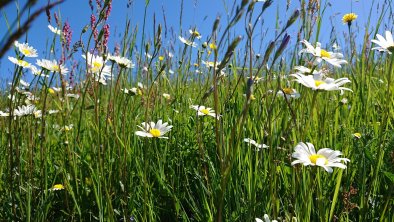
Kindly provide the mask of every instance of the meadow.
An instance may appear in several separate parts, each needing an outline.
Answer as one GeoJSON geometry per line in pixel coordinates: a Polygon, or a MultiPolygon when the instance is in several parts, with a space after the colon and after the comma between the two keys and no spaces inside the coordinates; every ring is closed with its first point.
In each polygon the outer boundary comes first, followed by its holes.
{"type": "MultiPolygon", "coordinates": [[[[29,43],[29,27],[34,24],[34,10],[31,14],[31,24],[21,24],[19,29],[9,28],[1,43],[1,60],[15,65],[8,85],[0,94],[0,221],[286,221],[290,222],[327,221],[394,221],[394,129],[393,125],[394,111],[394,74],[393,7],[391,1],[374,1],[367,23],[356,29],[357,15],[350,12],[343,16],[341,23],[332,26],[346,26],[347,32],[330,36],[330,41],[321,42],[322,20],[331,1],[309,0],[292,1],[298,7],[275,24],[262,23],[268,11],[277,1],[239,0],[228,6],[230,14],[212,21],[211,32],[202,34],[198,26],[185,29],[175,35],[171,44],[162,40],[167,25],[156,22],[153,27],[133,26],[128,21],[120,41],[114,49],[108,47],[111,29],[107,21],[111,13],[111,0],[82,2],[91,6],[91,19],[82,30],[74,30],[51,9],[62,1],[41,5],[36,13],[47,13],[51,36],[46,36],[48,46],[36,46],[29,43]],[[71,35],[81,36],[80,41],[72,42],[71,35]],[[267,35],[261,26],[269,28],[273,35],[267,35]],[[373,18],[372,11],[379,11],[377,19],[373,18]],[[11,51],[13,56],[4,57],[5,51],[11,51]],[[146,35],[147,29],[154,30],[152,35],[146,35]],[[45,50],[45,56],[38,53],[45,50]]],[[[29,8],[42,2],[28,1],[23,7],[29,8]]],[[[151,7],[154,1],[145,0],[145,8],[151,7]]],[[[11,1],[0,2],[0,10],[11,1]]],[[[7,13],[3,11],[3,19],[7,19],[7,13]]]]}

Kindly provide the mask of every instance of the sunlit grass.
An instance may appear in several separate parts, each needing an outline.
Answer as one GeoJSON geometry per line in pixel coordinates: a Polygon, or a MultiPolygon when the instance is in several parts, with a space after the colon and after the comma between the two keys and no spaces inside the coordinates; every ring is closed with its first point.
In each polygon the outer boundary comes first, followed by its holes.
{"type": "MultiPolygon", "coordinates": [[[[332,37],[350,43],[339,47],[331,42],[319,43],[320,25],[326,2],[302,0],[299,8],[277,23],[277,35],[265,42],[260,52],[255,51],[257,27],[273,1],[237,2],[238,9],[225,22],[219,19],[212,21],[212,33],[201,33],[197,27],[178,35],[171,46],[164,44],[161,24],[156,24],[154,37],[148,40],[142,28],[142,39],[137,38],[137,26],[124,33],[122,41],[115,51],[108,50],[110,1],[101,1],[102,5],[93,5],[98,12],[91,17],[90,25],[83,30],[72,30],[74,35],[82,34],[82,42],[71,42],[70,26],[59,21],[58,28],[48,48],[59,50],[45,58],[38,54],[38,60],[28,57],[42,51],[37,46],[14,44],[15,59],[10,60],[15,66],[10,85],[0,98],[0,176],[0,218],[9,221],[252,221],[259,219],[285,221],[393,221],[394,145],[393,127],[394,105],[392,80],[394,69],[393,42],[389,35],[379,30],[380,20],[373,35],[367,31],[363,43],[339,36],[332,37]],[[286,34],[290,28],[298,29],[298,37],[286,34]],[[234,26],[242,25],[245,20],[247,25],[241,32],[234,26]]],[[[357,15],[343,20],[351,38],[357,15]]],[[[386,3],[382,7],[392,7],[386,3]]]]}

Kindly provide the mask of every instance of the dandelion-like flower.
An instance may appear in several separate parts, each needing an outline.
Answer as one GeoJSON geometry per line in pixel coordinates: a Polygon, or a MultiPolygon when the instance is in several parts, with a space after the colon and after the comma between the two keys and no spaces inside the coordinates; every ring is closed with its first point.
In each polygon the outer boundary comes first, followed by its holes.
{"type": "Polygon", "coordinates": [[[332,78],[326,78],[322,75],[324,74],[310,75],[304,75],[300,73],[295,73],[297,74],[293,74],[289,75],[292,76],[296,78],[297,79],[293,80],[313,90],[320,90],[329,91],[340,90],[342,95],[344,90],[351,91],[353,91],[352,90],[348,88],[342,87],[341,86],[347,83],[348,83],[352,82],[347,78],[346,77],[337,79],[336,80],[332,78]]]}
{"type": "Polygon", "coordinates": [[[287,101],[288,100],[292,98],[296,99],[300,97],[300,95],[295,89],[291,88],[283,88],[277,92],[277,94],[283,97],[286,97],[287,101]]]}
{"type": "Polygon", "coordinates": [[[362,135],[360,134],[362,133],[357,132],[353,134],[354,138],[360,139],[362,135]]]}
{"type": "Polygon", "coordinates": [[[314,166],[318,166],[323,167],[326,171],[330,173],[333,171],[332,167],[337,167],[342,169],[346,169],[346,165],[341,162],[345,163],[351,161],[346,158],[339,158],[343,154],[339,151],[336,151],[329,148],[322,148],[316,153],[314,145],[310,143],[306,143],[300,142],[295,146],[295,151],[292,155],[292,157],[298,159],[291,163],[291,165],[300,164],[300,163],[307,167],[309,165],[314,166]]]}
{"type": "Polygon", "coordinates": [[[376,40],[374,39],[370,41],[376,44],[380,46],[372,48],[372,50],[377,50],[383,52],[387,52],[390,54],[394,52],[394,42],[392,34],[389,30],[385,32],[386,36],[386,40],[382,35],[378,34],[376,36],[378,40],[376,40]]]}
{"type": "Polygon", "coordinates": [[[22,60],[12,57],[9,56],[8,59],[13,63],[21,67],[26,68],[30,68],[31,66],[31,64],[29,62],[22,60]]]}
{"type": "Polygon", "coordinates": [[[220,115],[216,115],[215,111],[211,108],[210,108],[203,106],[195,105],[191,105],[193,106],[189,107],[197,111],[197,115],[200,116],[208,116],[206,115],[220,119],[220,115]]]}
{"type": "Polygon", "coordinates": [[[49,189],[52,191],[56,191],[65,189],[65,187],[61,184],[56,184],[51,188],[49,189]]]}
{"type": "Polygon", "coordinates": [[[162,124],[162,120],[158,120],[158,122],[156,123],[152,122],[148,123],[143,122],[140,127],[139,125],[138,127],[143,131],[137,131],[136,130],[135,135],[142,137],[157,138],[161,138],[168,139],[168,137],[164,137],[163,135],[170,131],[173,126],[168,124],[167,122],[163,123],[162,124]]]}
{"type": "Polygon", "coordinates": [[[197,44],[196,43],[186,39],[180,36],[178,37],[181,42],[189,46],[196,47],[197,47],[197,44]]]}
{"type": "Polygon", "coordinates": [[[319,63],[323,60],[327,62],[336,67],[341,67],[342,64],[347,64],[347,61],[342,59],[343,58],[343,54],[334,52],[329,52],[321,48],[321,44],[318,42],[316,43],[316,47],[313,47],[307,40],[303,40],[302,43],[307,47],[304,49],[300,50],[299,54],[306,53],[312,54],[312,55],[316,57],[316,62],[319,63]]]}
{"type": "Polygon", "coordinates": [[[353,21],[357,19],[358,16],[354,13],[347,13],[349,14],[345,14],[342,19],[342,21],[344,24],[348,24],[350,26],[353,21]]]}
{"type": "Polygon", "coordinates": [[[20,43],[17,41],[15,41],[14,44],[23,55],[27,57],[36,57],[38,56],[37,51],[37,50],[32,47],[27,44],[29,43],[20,43]]]}
{"type": "Polygon", "coordinates": [[[57,61],[55,60],[49,60],[43,59],[41,60],[37,60],[37,65],[49,71],[54,72],[58,72],[64,75],[68,73],[68,69],[63,65],[59,65],[57,61]]]}
{"type": "Polygon", "coordinates": [[[61,30],[56,27],[54,27],[50,25],[48,25],[49,30],[55,34],[57,35],[61,35],[61,30]]]}

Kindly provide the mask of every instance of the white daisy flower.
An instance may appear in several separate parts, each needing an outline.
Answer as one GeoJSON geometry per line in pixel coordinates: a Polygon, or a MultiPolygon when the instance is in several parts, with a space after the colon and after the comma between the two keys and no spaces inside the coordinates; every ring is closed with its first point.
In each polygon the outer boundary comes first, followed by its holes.
{"type": "Polygon", "coordinates": [[[379,39],[377,40],[374,39],[370,41],[376,44],[380,46],[372,48],[372,50],[376,50],[384,52],[388,52],[390,55],[393,51],[394,53],[394,42],[392,34],[389,30],[385,32],[386,36],[386,40],[382,35],[378,34],[375,36],[379,39]]]}
{"type": "Polygon", "coordinates": [[[344,169],[346,168],[346,165],[342,163],[342,161],[345,163],[351,161],[346,158],[340,158],[339,156],[343,154],[339,151],[337,151],[327,148],[322,148],[316,153],[315,149],[313,144],[300,142],[295,146],[295,151],[292,155],[292,157],[298,159],[291,163],[291,165],[300,164],[300,163],[307,167],[308,165],[315,166],[319,166],[323,167],[326,171],[330,173],[333,171],[332,167],[338,167],[344,169]]]}
{"type": "Polygon", "coordinates": [[[36,109],[35,105],[26,105],[21,106],[18,106],[18,108],[14,110],[14,116],[18,116],[20,117],[28,115],[33,115],[36,110],[36,109]]]}
{"type": "Polygon", "coordinates": [[[27,57],[36,57],[38,56],[37,51],[37,50],[32,47],[27,44],[29,43],[20,43],[17,41],[15,41],[14,44],[23,55],[27,57]]]}
{"type": "Polygon", "coordinates": [[[307,53],[311,54],[316,57],[316,62],[319,63],[323,60],[327,62],[336,67],[341,67],[342,64],[347,64],[347,61],[342,59],[343,58],[343,54],[339,53],[329,52],[321,48],[321,45],[318,41],[316,44],[316,48],[311,45],[307,40],[303,40],[302,42],[306,47],[306,49],[302,49],[298,54],[307,53]]]}
{"type": "Polygon", "coordinates": [[[189,32],[192,36],[198,39],[201,39],[202,36],[200,34],[196,29],[192,30],[190,28],[189,32]]]}
{"type": "Polygon", "coordinates": [[[35,67],[37,66],[31,65],[29,68],[33,75],[38,76],[44,77],[48,78],[50,76],[48,75],[47,75],[43,73],[42,74],[40,70],[37,69],[39,68],[35,67]]]}
{"type": "Polygon", "coordinates": [[[135,135],[143,137],[156,138],[161,138],[168,139],[168,137],[164,137],[163,135],[170,131],[173,126],[168,124],[167,122],[163,123],[162,124],[162,120],[158,120],[158,122],[156,123],[152,122],[148,123],[143,122],[140,127],[139,125],[138,127],[143,131],[137,131],[136,130],[135,135]]]}
{"type": "Polygon", "coordinates": [[[197,47],[197,44],[196,43],[186,39],[180,36],[178,37],[181,42],[189,46],[196,47],[197,47]]]}
{"type": "Polygon", "coordinates": [[[60,35],[61,35],[61,30],[56,27],[54,27],[50,25],[48,25],[49,30],[55,34],[60,35]]]}
{"type": "MultiPolygon", "coordinates": [[[[111,71],[111,67],[106,65],[104,60],[103,57],[97,55],[93,55],[89,52],[88,51],[87,56],[82,54],[82,57],[86,60],[88,65],[89,71],[90,72],[94,74],[96,73],[100,73],[100,72],[105,75],[110,75],[111,71]]],[[[99,79],[101,78],[96,78],[99,79]]]]}
{"type": "Polygon", "coordinates": [[[0,111],[0,116],[3,117],[8,117],[10,115],[9,112],[6,112],[0,111]]]}
{"type": "Polygon", "coordinates": [[[277,220],[273,220],[271,221],[268,215],[266,214],[265,213],[263,219],[264,217],[264,221],[258,218],[255,218],[255,221],[257,222],[277,222],[277,220]]]}
{"type": "Polygon", "coordinates": [[[78,94],[67,93],[65,96],[70,98],[79,99],[80,97],[80,95],[78,94]]]}
{"type": "Polygon", "coordinates": [[[44,59],[40,60],[37,60],[37,65],[49,71],[53,72],[57,72],[62,74],[63,75],[67,74],[68,73],[68,69],[63,65],[59,65],[57,61],[55,60],[49,60],[44,59]]]}
{"type": "Polygon", "coordinates": [[[248,138],[244,138],[244,140],[243,141],[252,145],[256,147],[257,149],[255,150],[260,151],[258,150],[269,148],[267,147],[270,147],[265,144],[260,144],[255,141],[255,140],[248,138]]]}
{"type": "Polygon", "coordinates": [[[16,59],[18,58],[10,57],[9,55],[8,59],[13,63],[21,67],[26,68],[30,68],[31,66],[32,65],[28,62],[23,60],[16,59]]]}
{"type": "Polygon", "coordinates": [[[351,91],[352,93],[352,90],[348,88],[342,87],[341,86],[347,83],[348,83],[352,82],[347,78],[346,77],[337,79],[336,80],[332,78],[324,78],[323,75],[304,75],[300,73],[295,73],[297,74],[293,74],[289,75],[292,76],[296,78],[297,79],[293,80],[313,90],[323,90],[327,91],[340,90],[342,95],[344,90],[351,91]]]}
{"type": "Polygon", "coordinates": [[[168,100],[172,99],[171,98],[171,95],[166,93],[163,93],[163,97],[168,100]]]}
{"type": "Polygon", "coordinates": [[[295,89],[291,88],[283,88],[277,92],[277,94],[283,97],[286,97],[287,101],[288,100],[292,98],[296,99],[300,97],[300,95],[295,89]]]}
{"type": "Polygon", "coordinates": [[[206,115],[217,118],[218,120],[220,117],[220,115],[216,115],[215,111],[213,109],[203,106],[197,105],[193,105],[189,108],[191,108],[197,111],[197,115],[200,116],[206,116],[206,115]]]}
{"type": "Polygon", "coordinates": [[[308,74],[320,74],[324,73],[325,70],[313,70],[313,73],[311,73],[312,71],[312,70],[306,67],[302,66],[296,66],[293,68],[299,72],[296,73],[308,74]]]}
{"type": "Polygon", "coordinates": [[[135,66],[132,61],[124,57],[109,55],[108,56],[108,60],[110,60],[117,63],[120,67],[125,68],[134,68],[135,66]]]}

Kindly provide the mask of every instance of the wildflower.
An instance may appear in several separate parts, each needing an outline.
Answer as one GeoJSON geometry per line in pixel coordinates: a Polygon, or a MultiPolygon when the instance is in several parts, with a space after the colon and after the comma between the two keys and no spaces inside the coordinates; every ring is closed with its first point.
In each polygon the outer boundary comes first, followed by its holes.
{"type": "Polygon", "coordinates": [[[327,62],[336,67],[341,67],[342,64],[347,64],[347,61],[343,60],[343,55],[340,53],[329,52],[321,48],[321,45],[318,41],[316,44],[316,48],[311,45],[307,40],[303,40],[302,42],[306,47],[306,49],[302,49],[298,54],[307,53],[311,54],[316,57],[316,62],[319,63],[323,60],[327,62]]]}
{"type": "Polygon", "coordinates": [[[330,78],[324,78],[323,75],[304,75],[300,73],[295,73],[297,74],[293,74],[289,75],[292,76],[296,78],[296,80],[293,80],[313,90],[323,90],[328,91],[339,90],[341,91],[341,95],[343,94],[343,90],[352,91],[352,90],[348,88],[342,87],[341,86],[352,81],[350,81],[347,77],[336,79],[330,78]]]}
{"type": "Polygon", "coordinates": [[[221,62],[220,61],[216,61],[216,65],[214,61],[202,61],[202,65],[203,63],[207,68],[211,68],[215,66],[216,70],[217,69],[221,62]]]}
{"type": "Polygon", "coordinates": [[[54,191],[66,189],[65,188],[62,184],[56,184],[51,188],[49,189],[52,191],[54,191]]]}
{"type": "Polygon", "coordinates": [[[27,44],[29,43],[20,43],[17,41],[15,41],[14,44],[23,55],[27,57],[36,57],[38,56],[37,51],[37,50],[32,47],[27,44]]]}
{"type": "Polygon", "coordinates": [[[277,92],[277,94],[283,97],[287,97],[285,98],[288,99],[288,100],[292,98],[296,99],[300,97],[300,95],[295,89],[291,88],[283,88],[277,92]]]}
{"type": "Polygon", "coordinates": [[[333,171],[332,167],[338,167],[344,169],[346,168],[346,165],[342,163],[342,161],[346,163],[351,160],[344,158],[337,157],[343,154],[339,151],[337,151],[327,148],[322,148],[316,153],[315,149],[313,144],[300,142],[295,146],[295,151],[292,155],[292,157],[297,159],[290,164],[293,165],[301,163],[305,166],[311,165],[312,166],[319,166],[323,167],[326,171],[330,173],[333,171]]]}
{"type": "Polygon", "coordinates": [[[217,49],[217,45],[214,43],[210,43],[209,45],[210,49],[215,50],[217,49]]]}
{"type": "Polygon", "coordinates": [[[36,66],[32,65],[31,64],[29,68],[33,75],[38,76],[44,77],[48,78],[50,76],[48,75],[47,75],[38,70],[36,66]]]}
{"type": "Polygon", "coordinates": [[[168,124],[167,122],[163,123],[162,124],[162,120],[158,120],[158,122],[156,123],[152,122],[148,123],[143,122],[140,127],[139,125],[138,127],[143,131],[137,131],[136,130],[135,135],[143,137],[156,138],[161,138],[168,139],[168,137],[163,137],[163,135],[170,131],[173,126],[169,125],[168,124]]]}
{"type": "Polygon", "coordinates": [[[201,36],[199,32],[195,29],[191,30],[190,28],[189,32],[192,36],[198,39],[201,39],[201,36]]]}
{"type": "Polygon", "coordinates": [[[171,98],[170,94],[164,93],[163,92],[163,97],[168,100],[172,99],[171,98]]]}
{"type": "Polygon", "coordinates": [[[345,14],[342,19],[343,24],[348,24],[349,27],[353,21],[357,19],[358,16],[354,13],[347,13],[349,14],[345,14]]]}
{"type": "Polygon", "coordinates": [[[357,132],[353,134],[354,137],[358,139],[360,139],[362,135],[360,134],[362,133],[357,132]]]}
{"type": "Polygon", "coordinates": [[[243,141],[252,145],[256,147],[257,149],[255,150],[259,151],[259,150],[268,148],[270,146],[268,146],[264,144],[260,144],[255,141],[255,140],[248,138],[244,138],[244,140],[243,141]]]}
{"type": "Polygon", "coordinates": [[[159,61],[163,61],[164,59],[164,57],[162,56],[160,56],[158,57],[159,61]]]}
{"type": "Polygon", "coordinates": [[[49,71],[54,72],[58,72],[64,75],[68,73],[68,69],[63,66],[65,65],[59,65],[57,61],[55,60],[51,61],[49,60],[43,59],[41,60],[37,60],[37,65],[49,71]]]}
{"type": "Polygon", "coordinates": [[[102,73],[105,75],[109,75],[111,73],[111,69],[109,66],[105,65],[105,62],[102,56],[94,55],[89,52],[88,51],[87,55],[82,55],[82,57],[86,60],[88,65],[89,71],[90,72],[94,74],[101,72],[102,73]]]}
{"type": "Polygon", "coordinates": [[[80,95],[78,94],[67,93],[65,96],[69,98],[79,99],[80,95]]]}
{"type": "Polygon", "coordinates": [[[108,60],[115,62],[122,68],[134,68],[135,66],[132,61],[124,57],[109,55],[108,56],[108,60]]]}
{"type": "MultiPolygon", "coordinates": [[[[271,222],[271,220],[270,220],[268,215],[266,214],[264,214],[264,218],[264,222],[271,222]]],[[[260,218],[255,218],[256,222],[263,222],[263,220],[259,219],[260,218]]],[[[277,222],[277,220],[272,220],[272,222],[277,222]]]]}
{"type": "MultiPolygon", "coordinates": [[[[256,100],[256,98],[253,93],[252,95],[251,93],[250,98],[251,101],[256,100]]],[[[244,94],[242,95],[245,97],[248,95],[244,94]]]]}
{"type": "Polygon", "coordinates": [[[203,106],[197,105],[193,105],[189,108],[195,109],[197,111],[197,115],[200,116],[206,116],[206,115],[214,117],[218,119],[220,118],[220,115],[217,115],[214,110],[213,110],[210,108],[203,106]]]}
{"type": "Polygon", "coordinates": [[[49,30],[55,34],[57,35],[61,35],[61,30],[56,27],[54,27],[50,25],[48,25],[49,30]]]}
{"type": "Polygon", "coordinates": [[[189,46],[196,47],[197,47],[197,44],[196,43],[186,39],[180,36],[178,37],[181,42],[189,46]]]}
{"type": "Polygon", "coordinates": [[[8,59],[13,63],[21,67],[26,68],[30,68],[31,64],[23,60],[15,59],[17,58],[11,57],[9,55],[8,59]]]}
{"type": "Polygon", "coordinates": [[[48,93],[53,94],[55,94],[56,93],[54,89],[50,88],[48,88],[48,93]]]}
{"type": "Polygon", "coordinates": [[[376,44],[380,46],[372,48],[372,50],[377,50],[383,52],[387,52],[390,54],[394,52],[394,42],[392,34],[390,31],[386,31],[386,40],[382,35],[378,34],[375,36],[379,39],[377,40],[374,39],[370,41],[376,44]]]}
{"type": "Polygon", "coordinates": [[[18,116],[20,117],[35,114],[33,113],[37,110],[36,109],[35,105],[26,105],[21,106],[18,106],[18,108],[14,110],[14,116],[18,116]]]}
{"type": "Polygon", "coordinates": [[[63,27],[62,33],[64,38],[64,43],[63,43],[67,49],[68,51],[71,43],[72,37],[72,31],[70,25],[68,21],[66,21],[63,27]]]}
{"type": "Polygon", "coordinates": [[[312,70],[306,67],[302,66],[295,66],[294,69],[298,70],[298,73],[306,74],[319,74],[323,73],[323,70],[313,70],[313,73],[311,73],[312,71],[312,70]]]}

